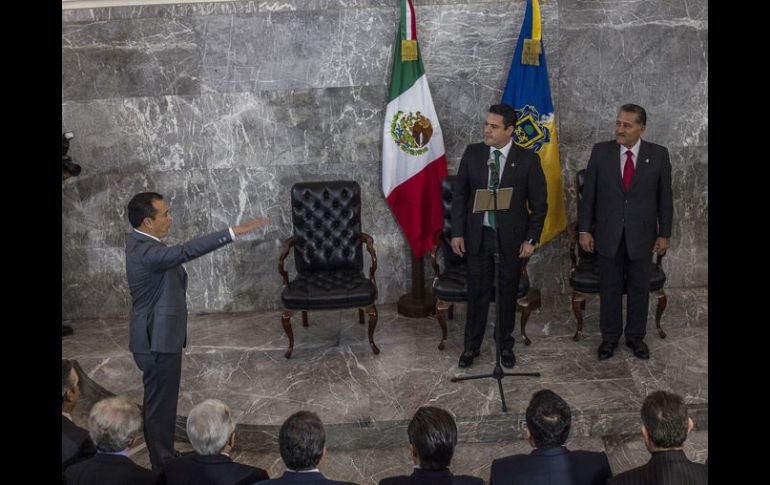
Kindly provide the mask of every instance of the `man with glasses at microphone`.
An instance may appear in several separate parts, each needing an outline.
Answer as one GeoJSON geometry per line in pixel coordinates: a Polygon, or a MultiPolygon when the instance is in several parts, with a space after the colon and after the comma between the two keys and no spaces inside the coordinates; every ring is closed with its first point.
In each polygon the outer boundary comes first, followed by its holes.
{"type": "Polygon", "coordinates": [[[452,251],[459,256],[467,256],[467,275],[468,299],[463,351],[457,364],[462,368],[469,367],[479,354],[485,331],[489,306],[494,290],[494,257],[497,234],[501,245],[499,263],[500,300],[497,304],[497,321],[501,332],[501,362],[504,367],[513,368],[516,360],[513,352],[516,299],[521,269],[521,259],[531,256],[539,240],[547,211],[547,187],[539,156],[516,145],[512,138],[517,119],[515,110],[511,105],[497,104],[489,108],[484,127],[484,142],[468,145],[462,157],[453,191],[452,212],[452,251]],[[500,190],[510,188],[512,192],[509,208],[498,212],[473,212],[476,190],[496,187],[500,190]]]}

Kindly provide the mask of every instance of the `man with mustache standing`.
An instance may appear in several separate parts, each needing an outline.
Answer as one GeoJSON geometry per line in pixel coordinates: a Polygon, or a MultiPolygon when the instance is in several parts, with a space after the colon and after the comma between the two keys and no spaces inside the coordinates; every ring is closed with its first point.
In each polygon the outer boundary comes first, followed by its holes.
{"type": "Polygon", "coordinates": [[[619,110],[615,125],[615,140],[595,144],[587,167],[579,220],[579,244],[584,251],[598,254],[600,277],[600,326],[602,341],[598,349],[598,359],[603,360],[612,357],[621,335],[625,333],[625,343],[638,359],[649,359],[649,350],[645,342],[652,263],[650,259],[652,253],[664,255],[670,245],[673,217],[673,203],[670,160],[668,150],[664,147],[640,139],[646,128],[646,110],[640,106],[626,103],[619,110]],[[622,324],[622,296],[625,288],[627,292],[627,310],[625,331],[622,324]]]}

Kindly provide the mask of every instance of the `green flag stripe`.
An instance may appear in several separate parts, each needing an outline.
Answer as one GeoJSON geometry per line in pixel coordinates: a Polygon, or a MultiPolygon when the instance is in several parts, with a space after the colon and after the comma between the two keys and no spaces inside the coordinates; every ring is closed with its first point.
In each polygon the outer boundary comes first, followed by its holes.
{"type": "MultiPolygon", "coordinates": [[[[424,73],[424,69],[422,59],[420,52],[419,41],[417,47],[417,61],[401,62],[401,50],[402,30],[405,34],[404,20],[405,16],[402,10],[400,26],[396,34],[393,65],[388,102],[390,103],[411,87],[424,73]]],[[[402,2],[402,9],[404,2],[402,2]]]]}

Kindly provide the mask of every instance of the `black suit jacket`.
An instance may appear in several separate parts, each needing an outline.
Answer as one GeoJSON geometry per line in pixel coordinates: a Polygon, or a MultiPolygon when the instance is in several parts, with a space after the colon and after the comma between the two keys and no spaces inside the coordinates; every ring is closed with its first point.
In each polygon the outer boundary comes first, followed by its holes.
{"type": "Polygon", "coordinates": [[[90,459],[72,465],[65,472],[66,484],[71,485],[146,485],[163,484],[163,477],[160,473],[151,471],[141,467],[125,456],[99,453],[90,459]]]}
{"type": "Polygon", "coordinates": [[[88,431],[76,425],[69,419],[62,414],[62,474],[68,466],[88,458],[96,454],[97,450],[89,435],[88,431]]]}
{"type": "Polygon", "coordinates": [[[612,475],[607,455],[602,452],[581,451],[570,451],[565,446],[535,449],[528,455],[515,455],[499,459],[493,461],[491,466],[490,485],[514,485],[518,484],[537,485],[566,484],[571,485],[605,485],[606,481],[612,475]]]}
{"type": "MultiPolygon", "coordinates": [[[[512,187],[513,191],[510,209],[497,213],[497,224],[503,251],[507,259],[513,259],[518,253],[522,241],[531,239],[538,243],[542,231],[547,210],[547,187],[539,156],[532,152],[519,147],[513,142],[507,158],[500,182],[500,188],[512,187]],[[528,213],[527,204],[532,212],[528,213]]],[[[468,145],[462,157],[453,191],[452,210],[452,237],[464,237],[466,251],[472,254],[477,254],[481,246],[484,212],[473,213],[473,206],[476,190],[488,188],[489,170],[487,163],[490,157],[491,147],[481,143],[468,145]]]]}
{"type": "Polygon", "coordinates": [[[187,274],[182,264],[215,250],[232,241],[229,230],[224,230],[191,240],[181,245],[167,246],[149,237],[134,231],[128,234],[126,240],[126,272],[132,299],[132,306],[130,319],[129,348],[132,353],[148,354],[152,352],[180,353],[186,344],[187,328],[187,307],[186,302],[187,274]]]}
{"type": "Polygon", "coordinates": [[[683,451],[679,450],[657,452],[653,453],[650,460],[643,466],[626,471],[609,480],[607,485],[708,485],[708,467],[703,464],[693,462],[688,459],[683,451]]]}
{"type": "Polygon", "coordinates": [[[668,151],[665,147],[642,140],[633,177],[628,192],[624,189],[620,164],[620,145],[613,140],[594,145],[587,167],[579,216],[579,231],[592,233],[595,243],[595,249],[600,255],[610,258],[615,256],[624,229],[629,258],[633,260],[644,258],[650,258],[656,237],[671,237],[673,218],[673,201],[671,175],[671,165],[668,151]]]}
{"type": "Polygon", "coordinates": [[[350,482],[344,482],[326,479],[320,472],[293,472],[286,470],[281,477],[261,482],[260,485],[356,485],[350,482]]]}
{"type": "Polygon", "coordinates": [[[380,480],[379,485],[484,485],[483,479],[467,475],[453,475],[449,469],[445,469],[436,471],[424,469],[416,468],[410,476],[405,475],[390,477],[380,480]]]}
{"type": "Polygon", "coordinates": [[[167,485],[243,485],[270,479],[268,475],[264,469],[234,462],[226,455],[203,456],[195,454],[172,459],[164,463],[164,472],[167,485]]]}

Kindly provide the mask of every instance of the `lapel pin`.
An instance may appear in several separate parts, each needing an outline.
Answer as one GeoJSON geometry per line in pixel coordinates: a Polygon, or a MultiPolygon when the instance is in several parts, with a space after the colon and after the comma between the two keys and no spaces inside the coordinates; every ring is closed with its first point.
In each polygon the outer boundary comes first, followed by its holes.
{"type": "Polygon", "coordinates": [[[649,159],[645,159],[645,163],[649,163],[649,159]]]}

